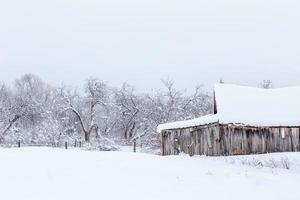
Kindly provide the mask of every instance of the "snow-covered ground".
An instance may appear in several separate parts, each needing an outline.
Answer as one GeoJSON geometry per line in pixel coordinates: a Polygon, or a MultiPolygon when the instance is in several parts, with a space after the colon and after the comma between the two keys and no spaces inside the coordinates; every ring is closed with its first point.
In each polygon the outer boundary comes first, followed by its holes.
{"type": "Polygon", "coordinates": [[[233,200],[262,199],[283,200],[300,199],[300,153],[283,153],[254,156],[244,156],[221,158],[205,157],[201,156],[191,157],[185,155],[165,157],[138,153],[124,152],[104,152],[73,150],[69,150],[35,147],[37,148],[5,149],[0,149],[0,199],[11,200],[77,200],[81,199],[96,200],[102,199],[107,200],[113,199],[118,200],[159,200],[208,199],[213,200],[228,199],[233,200]],[[291,169],[287,170],[279,163],[288,163],[291,169]],[[251,165],[255,163],[256,167],[251,165]]]}

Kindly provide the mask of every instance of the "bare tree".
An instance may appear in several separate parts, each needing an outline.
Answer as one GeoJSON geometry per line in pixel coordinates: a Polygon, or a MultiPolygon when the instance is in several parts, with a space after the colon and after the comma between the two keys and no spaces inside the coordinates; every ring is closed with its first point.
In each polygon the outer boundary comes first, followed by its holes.
{"type": "Polygon", "coordinates": [[[102,81],[95,79],[89,79],[86,84],[85,91],[86,95],[85,100],[85,104],[89,106],[87,106],[88,110],[85,111],[86,115],[81,114],[79,110],[75,108],[71,101],[69,97],[66,97],[67,102],[69,106],[64,110],[69,110],[73,112],[76,116],[78,119],[81,126],[82,130],[84,133],[84,137],[86,142],[90,142],[90,138],[92,131],[95,131],[97,136],[98,132],[98,127],[99,127],[96,121],[95,122],[96,114],[96,110],[97,106],[106,106],[107,90],[108,89],[106,84],[102,81]]]}
{"type": "Polygon", "coordinates": [[[21,110],[21,106],[17,105],[15,101],[15,96],[4,84],[0,86],[0,114],[1,112],[0,121],[0,126],[1,124],[3,130],[1,131],[0,140],[2,142],[4,138],[16,122],[20,119],[23,114],[20,110],[21,110]]]}
{"type": "Polygon", "coordinates": [[[132,138],[135,133],[135,131],[138,127],[138,123],[137,123],[140,111],[140,101],[138,97],[134,93],[134,88],[130,86],[126,83],[125,82],[120,90],[115,90],[115,96],[114,96],[116,104],[119,114],[119,122],[121,125],[120,129],[121,128],[125,139],[132,138]]]}

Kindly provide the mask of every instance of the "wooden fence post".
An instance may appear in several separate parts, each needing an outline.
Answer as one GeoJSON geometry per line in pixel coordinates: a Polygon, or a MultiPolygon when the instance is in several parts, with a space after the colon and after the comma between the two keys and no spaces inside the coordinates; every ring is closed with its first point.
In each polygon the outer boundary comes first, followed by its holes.
{"type": "Polygon", "coordinates": [[[68,149],[68,144],[69,143],[65,142],[65,149],[68,149]]]}
{"type": "Polygon", "coordinates": [[[136,139],[134,139],[133,142],[133,151],[136,152],[136,139]]]}

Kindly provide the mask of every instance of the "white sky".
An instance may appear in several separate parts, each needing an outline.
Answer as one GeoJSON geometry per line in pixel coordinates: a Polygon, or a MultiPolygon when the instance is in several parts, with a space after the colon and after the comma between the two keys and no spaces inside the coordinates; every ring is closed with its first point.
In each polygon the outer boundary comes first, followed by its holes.
{"type": "Polygon", "coordinates": [[[147,91],[151,88],[160,86],[160,79],[168,77],[176,82],[177,86],[181,88],[189,88],[202,83],[210,87],[221,78],[226,82],[250,85],[255,85],[263,79],[272,79],[276,86],[300,85],[300,0],[293,0],[157,0],[50,0],[46,1],[36,0],[0,0],[0,81],[11,82],[16,78],[25,73],[35,73],[54,85],[63,83],[78,86],[87,78],[91,76],[103,79],[116,86],[125,81],[135,86],[141,91],[147,91]]]}

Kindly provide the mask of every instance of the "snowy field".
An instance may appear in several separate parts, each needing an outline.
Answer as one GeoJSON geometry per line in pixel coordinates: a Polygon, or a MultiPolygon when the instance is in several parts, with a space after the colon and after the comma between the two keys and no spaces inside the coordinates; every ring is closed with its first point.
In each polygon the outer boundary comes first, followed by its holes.
{"type": "Polygon", "coordinates": [[[81,199],[96,200],[102,199],[107,200],[161,200],[206,199],[215,200],[228,199],[232,200],[249,199],[300,200],[300,153],[284,153],[254,156],[243,156],[224,158],[217,158],[198,156],[192,158],[185,155],[165,157],[138,153],[124,152],[93,152],[77,150],[69,150],[35,147],[37,148],[5,149],[0,149],[0,199],[11,200],[77,200],[81,199]]]}

